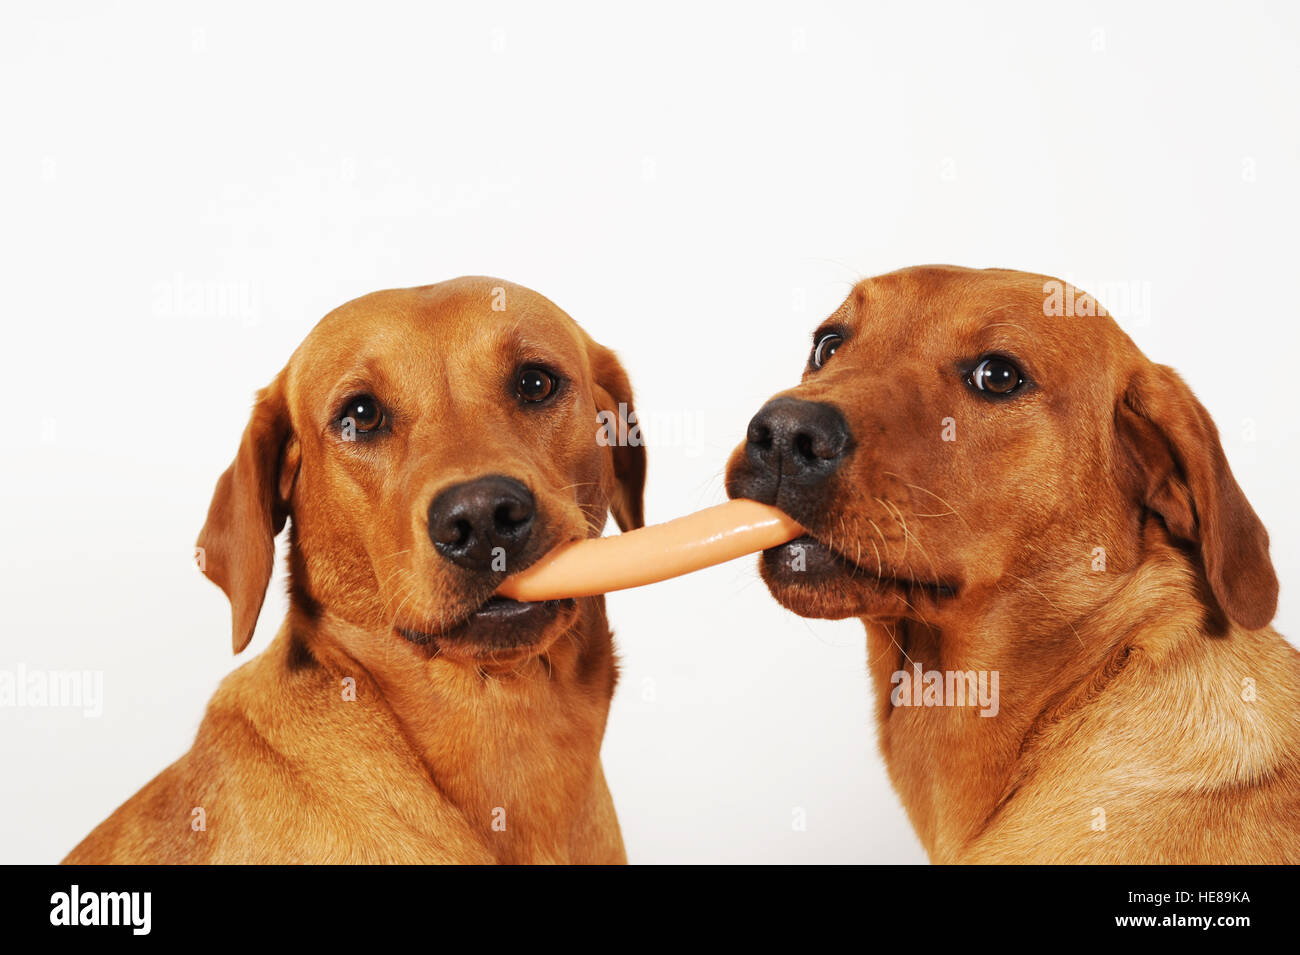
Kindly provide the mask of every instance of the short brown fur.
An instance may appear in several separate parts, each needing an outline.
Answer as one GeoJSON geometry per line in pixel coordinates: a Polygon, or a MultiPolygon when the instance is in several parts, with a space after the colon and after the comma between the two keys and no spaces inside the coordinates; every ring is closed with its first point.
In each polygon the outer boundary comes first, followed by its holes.
{"type": "MultiPolygon", "coordinates": [[[[1044,275],[938,266],[906,269],[860,283],[823,327],[841,329],[845,342],[786,396],[834,405],[848,423],[856,446],[815,501],[792,491],[779,501],[832,556],[836,569],[809,583],[765,556],[763,574],[778,601],[805,617],[860,617],[867,631],[879,739],[890,777],[927,851],[935,862],[1211,863],[1300,862],[1300,654],[1270,627],[1278,594],[1265,530],[1232,476],[1210,417],[1173,370],[1150,362],[1092,299],[1044,275]],[[1000,711],[987,719],[968,707],[902,707],[891,702],[893,675],[917,664],[927,670],[1000,672],[1000,711]],[[1027,369],[1032,387],[995,403],[964,382],[970,365],[989,352],[1013,356],[1027,369]],[[1051,296],[1072,304],[1067,315],[1052,315],[1051,296]],[[950,418],[953,441],[941,439],[950,418]]],[[[727,469],[730,493],[744,495],[750,465],[742,444],[727,469]]]]}
{"type": "Polygon", "coordinates": [[[484,603],[501,577],[463,574],[433,551],[424,517],[431,498],[443,487],[487,473],[517,476],[537,497],[539,521],[525,564],[559,542],[599,535],[610,509],[624,530],[642,524],[643,447],[602,447],[596,440],[598,411],[627,412],[633,398],[619,361],[548,300],[527,289],[494,279],[466,278],[427,287],[376,293],[346,304],[321,321],[258,400],[234,463],[219,481],[199,543],[206,572],[231,598],[235,652],[250,641],[273,567],[274,535],[290,521],[291,611],[269,649],[225,679],[209,706],[193,748],[98,826],[64,861],[71,863],[289,862],[622,863],[626,855],[598,756],[617,670],[602,597],[570,604],[525,646],[504,651],[417,644],[398,635],[399,626],[437,635],[484,603]],[[351,391],[371,392],[395,410],[392,431],[382,443],[344,442],[331,422],[351,391]],[[521,363],[538,361],[560,370],[570,385],[546,410],[521,406],[511,395],[511,376],[521,363]]]}

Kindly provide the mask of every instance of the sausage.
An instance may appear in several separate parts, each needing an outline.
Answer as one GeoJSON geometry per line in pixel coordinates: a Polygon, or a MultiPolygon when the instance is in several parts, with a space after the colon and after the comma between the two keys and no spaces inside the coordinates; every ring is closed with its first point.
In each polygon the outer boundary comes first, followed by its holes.
{"type": "Polygon", "coordinates": [[[751,500],[737,499],[660,524],[648,526],[614,536],[577,541],[556,548],[523,571],[507,578],[496,592],[503,597],[528,602],[589,596],[658,582],[779,545],[802,535],[804,528],[782,511],[751,500]]]}

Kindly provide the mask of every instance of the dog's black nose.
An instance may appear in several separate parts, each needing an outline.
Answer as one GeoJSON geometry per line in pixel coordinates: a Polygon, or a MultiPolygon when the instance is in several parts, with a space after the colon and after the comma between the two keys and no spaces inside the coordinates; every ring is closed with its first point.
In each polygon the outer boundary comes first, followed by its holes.
{"type": "Polygon", "coordinates": [[[822,481],[836,469],[847,454],[850,444],[850,430],[841,412],[834,405],[780,396],[766,403],[748,424],[746,456],[756,469],[797,485],[809,485],[822,481]]]}
{"type": "Polygon", "coordinates": [[[527,543],[535,515],[535,501],[531,492],[519,481],[505,476],[493,475],[452,486],[439,493],[431,503],[428,513],[428,532],[436,550],[446,558],[465,568],[478,571],[493,570],[510,572],[510,561],[519,554],[527,543]]]}

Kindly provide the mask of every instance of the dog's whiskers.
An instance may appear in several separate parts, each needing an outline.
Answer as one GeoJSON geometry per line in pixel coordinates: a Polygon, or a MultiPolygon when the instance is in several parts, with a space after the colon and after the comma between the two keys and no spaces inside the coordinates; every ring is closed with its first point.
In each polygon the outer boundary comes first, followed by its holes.
{"type": "MultiPolygon", "coordinates": [[[[970,525],[951,502],[926,488],[911,483],[903,482],[906,487],[928,495],[936,500],[949,510],[936,514],[924,514],[913,511],[914,516],[924,517],[956,516],[966,528],[968,532],[972,530],[970,525]]],[[[903,480],[901,476],[893,472],[885,471],[884,474],[903,480]]]]}
{"type": "MultiPolygon", "coordinates": [[[[880,538],[883,549],[887,552],[887,542],[881,530],[876,523],[868,516],[867,520],[871,525],[877,535],[880,538]]],[[[875,548],[875,544],[872,540],[872,546],[876,551],[876,555],[878,567],[878,575],[883,577],[883,564],[881,558],[881,550],[875,548]]]]}
{"type": "Polygon", "coordinates": [[[883,507],[900,527],[903,531],[904,539],[904,548],[900,561],[906,563],[909,541],[909,537],[905,523],[902,518],[901,513],[894,508],[888,501],[879,497],[872,498],[883,507]]]}

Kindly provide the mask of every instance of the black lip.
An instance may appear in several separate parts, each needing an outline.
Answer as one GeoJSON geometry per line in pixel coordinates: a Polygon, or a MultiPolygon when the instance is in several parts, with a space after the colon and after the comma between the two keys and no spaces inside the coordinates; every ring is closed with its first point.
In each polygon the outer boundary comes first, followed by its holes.
{"type": "Polygon", "coordinates": [[[480,653],[526,647],[537,642],[543,630],[562,613],[575,605],[576,601],[567,599],[538,602],[523,602],[493,595],[460,622],[440,632],[431,633],[400,626],[395,629],[402,637],[412,643],[434,651],[448,645],[468,648],[480,653]]]}
{"type": "Polygon", "coordinates": [[[900,578],[878,569],[873,570],[850,558],[813,535],[805,534],[781,545],[764,551],[763,558],[768,567],[782,579],[814,579],[839,573],[883,585],[895,587],[909,593],[925,593],[936,598],[948,598],[956,595],[958,588],[955,583],[948,581],[935,582],[900,578]],[[803,552],[806,571],[791,571],[788,565],[800,548],[803,552]]]}
{"type": "Polygon", "coordinates": [[[802,579],[812,579],[849,572],[857,572],[855,567],[813,536],[806,534],[762,552],[763,558],[770,568],[781,576],[785,575],[786,570],[802,579]],[[802,569],[797,571],[792,568],[796,559],[801,561],[802,569]]]}
{"type": "Polygon", "coordinates": [[[494,595],[487,600],[478,610],[471,614],[469,619],[490,617],[496,619],[510,619],[526,615],[534,611],[537,607],[549,604],[555,604],[560,601],[525,602],[494,595]]]}

